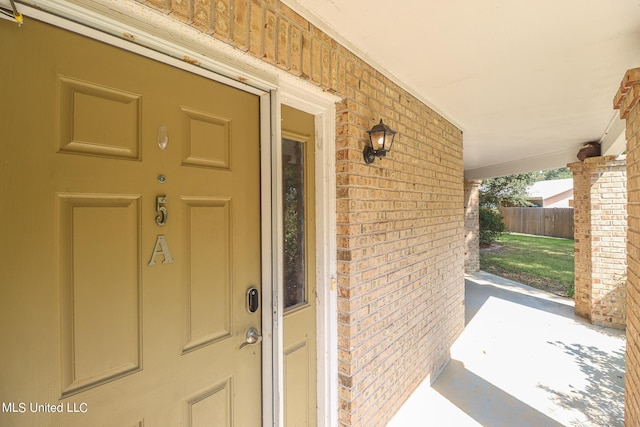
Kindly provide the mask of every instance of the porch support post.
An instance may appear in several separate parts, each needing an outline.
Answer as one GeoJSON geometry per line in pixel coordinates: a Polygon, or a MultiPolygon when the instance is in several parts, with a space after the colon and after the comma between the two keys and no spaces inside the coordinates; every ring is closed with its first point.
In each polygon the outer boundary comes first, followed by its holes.
{"type": "Polygon", "coordinates": [[[616,156],[590,157],[581,162],[569,164],[574,176],[574,228],[575,250],[575,313],[589,319],[593,324],[622,329],[626,328],[626,239],[627,227],[626,206],[627,202],[626,183],[626,160],[616,160],[616,156]]]}
{"type": "Polygon", "coordinates": [[[482,180],[465,180],[464,185],[465,197],[464,201],[465,205],[465,251],[464,255],[465,267],[465,272],[476,272],[480,270],[479,233],[479,190],[482,180]]]}
{"type": "Polygon", "coordinates": [[[625,384],[625,426],[635,426],[640,425],[640,279],[640,67],[626,71],[619,90],[614,99],[614,109],[620,110],[621,119],[626,120],[628,213],[627,257],[628,267],[627,296],[627,344],[625,384]]]}

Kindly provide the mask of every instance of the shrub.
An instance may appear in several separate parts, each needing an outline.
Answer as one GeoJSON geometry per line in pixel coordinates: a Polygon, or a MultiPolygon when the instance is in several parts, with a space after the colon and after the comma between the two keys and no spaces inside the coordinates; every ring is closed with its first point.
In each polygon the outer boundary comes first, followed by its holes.
{"type": "Polygon", "coordinates": [[[497,210],[492,208],[479,208],[479,228],[480,232],[479,237],[480,245],[488,245],[492,243],[501,235],[507,232],[507,229],[503,221],[503,218],[497,210]]]}

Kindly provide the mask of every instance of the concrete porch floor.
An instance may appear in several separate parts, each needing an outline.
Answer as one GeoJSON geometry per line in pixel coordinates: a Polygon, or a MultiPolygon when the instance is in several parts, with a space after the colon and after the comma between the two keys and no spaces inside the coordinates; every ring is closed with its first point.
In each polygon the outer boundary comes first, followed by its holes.
{"type": "Polygon", "coordinates": [[[573,301],[483,272],[466,275],[466,329],[451,348],[451,361],[431,386],[429,378],[423,382],[389,423],[388,427],[440,426],[463,427],[564,427],[623,427],[624,413],[625,333],[621,331],[594,326],[574,314],[573,301]]]}

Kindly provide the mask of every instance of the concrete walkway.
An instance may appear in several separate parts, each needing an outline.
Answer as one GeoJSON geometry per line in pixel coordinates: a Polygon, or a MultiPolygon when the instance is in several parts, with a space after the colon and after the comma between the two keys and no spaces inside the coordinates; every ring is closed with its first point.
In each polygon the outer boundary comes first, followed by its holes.
{"type": "Polygon", "coordinates": [[[387,427],[478,427],[592,427],[623,427],[624,408],[625,334],[621,331],[593,326],[574,314],[573,301],[480,271],[466,277],[466,329],[451,348],[451,361],[432,385],[428,378],[414,393],[391,421],[387,427]]]}

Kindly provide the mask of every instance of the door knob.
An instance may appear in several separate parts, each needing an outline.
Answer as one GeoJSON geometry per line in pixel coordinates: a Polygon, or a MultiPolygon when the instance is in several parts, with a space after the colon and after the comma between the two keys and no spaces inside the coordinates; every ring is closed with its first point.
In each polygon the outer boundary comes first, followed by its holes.
{"type": "Polygon", "coordinates": [[[242,344],[241,343],[240,349],[242,349],[247,346],[257,344],[261,342],[263,338],[255,327],[251,327],[248,331],[247,329],[246,337],[246,341],[242,344]]]}

